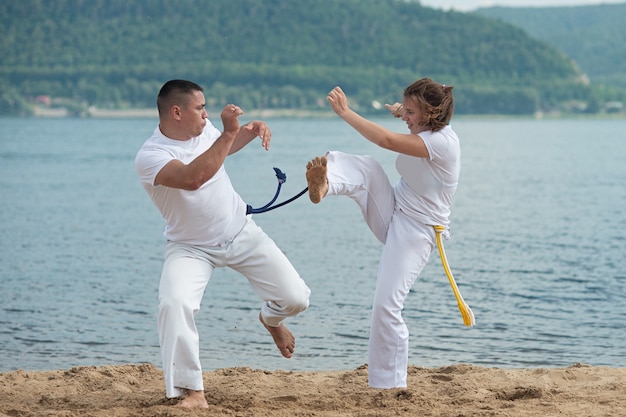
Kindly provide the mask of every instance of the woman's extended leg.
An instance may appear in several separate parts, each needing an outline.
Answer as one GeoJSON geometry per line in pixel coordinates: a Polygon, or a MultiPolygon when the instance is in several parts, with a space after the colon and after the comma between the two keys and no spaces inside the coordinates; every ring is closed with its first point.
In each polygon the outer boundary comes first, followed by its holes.
{"type": "Polygon", "coordinates": [[[357,203],[368,226],[378,240],[384,243],[395,204],[393,188],[381,165],[373,157],[348,154],[336,151],[331,151],[320,157],[314,159],[307,164],[307,171],[306,175],[309,188],[309,194],[312,202],[317,203],[326,195],[346,195],[357,203]]]}

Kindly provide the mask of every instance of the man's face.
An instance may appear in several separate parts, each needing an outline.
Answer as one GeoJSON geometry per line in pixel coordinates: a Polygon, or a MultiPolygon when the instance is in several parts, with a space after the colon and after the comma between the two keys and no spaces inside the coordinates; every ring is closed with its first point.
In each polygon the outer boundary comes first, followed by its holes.
{"type": "Polygon", "coordinates": [[[206,104],[204,94],[200,91],[196,91],[190,96],[186,105],[181,108],[180,113],[182,124],[186,131],[189,138],[199,136],[202,132],[206,124],[206,119],[209,118],[205,108],[206,104]]]}

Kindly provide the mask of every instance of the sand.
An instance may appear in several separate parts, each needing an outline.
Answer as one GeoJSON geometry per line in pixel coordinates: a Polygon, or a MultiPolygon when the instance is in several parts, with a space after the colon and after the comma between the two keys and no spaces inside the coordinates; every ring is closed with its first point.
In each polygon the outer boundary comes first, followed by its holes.
{"type": "Polygon", "coordinates": [[[0,373],[0,416],[36,416],[59,417],[88,416],[98,417],[181,416],[270,416],[274,417],[353,416],[365,417],[382,416],[571,416],[613,416],[626,415],[626,368],[597,367],[579,364],[564,368],[518,369],[487,368],[471,365],[456,365],[437,368],[409,367],[409,387],[404,389],[378,390],[367,387],[367,369],[365,365],[354,370],[319,372],[268,371],[245,368],[227,368],[203,373],[209,410],[185,410],[173,407],[175,401],[165,399],[161,370],[150,364],[128,365],[72,368],[68,370],[40,371],[15,371],[0,373]]]}

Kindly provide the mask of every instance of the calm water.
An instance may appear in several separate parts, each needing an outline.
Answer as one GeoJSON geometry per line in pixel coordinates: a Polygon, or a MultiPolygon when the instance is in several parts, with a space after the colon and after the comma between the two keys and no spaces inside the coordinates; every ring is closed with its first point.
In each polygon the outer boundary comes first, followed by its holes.
{"type": "MultiPolygon", "coordinates": [[[[462,178],[453,207],[453,236],[445,247],[460,290],[476,315],[477,326],[466,329],[436,252],[408,298],[404,314],[411,332],[411,364],[438,367],[459,362],[501,367],[553,367],[581,363],[626,367],[626,270],[626,120],[460,119],[453,121],[463,148],[462,178]]],[[[156,120],[0,119],[0,320],[0,371],[58,369],[76,366],[149,362],[160,366],[156,326],[157,289],[163,253],[162,220],[136,179],[133,163],[135,152],[156,125],[156,120]]],[[[304,197],[287,206],[254,218],[279,243],[312,289],[311,309],[288,323],[297,338],[297,355],[291,360],[282,359],[256,318],[260,303],[244,278],[226,268],[217,271],[209,285],[198,320],[204,370],[233,366],[302,370],[352,369],[367,362],[368,318],[380,245],[370,234],[352,201],[331,197],[315,207],[304,197]]],[[[296,194],[304,187],[305,162],[328,149],[371,154],[381,161],[395,182],[394,155],[370,145],[335,118],[315,120],[270,120],[274,133],[272,151],[265,152],[257,142],[226,161],[234,183],[247,203],[260,207],[274,195],[276,181],[272,167],[277,166],[288,175],[280,200],[296,194]]],[[[391,129],[406,131],[401,121],[384,120],[391,129]]]]}

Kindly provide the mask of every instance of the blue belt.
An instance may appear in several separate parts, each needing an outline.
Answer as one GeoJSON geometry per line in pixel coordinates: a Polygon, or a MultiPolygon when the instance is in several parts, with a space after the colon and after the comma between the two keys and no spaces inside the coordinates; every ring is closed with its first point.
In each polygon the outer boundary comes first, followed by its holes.
{"type": "Polygon", "coordinates": [[[267,204],[263,206],[258,208],[254,208],[250,205],[247,205],[247,209],[246,214],[254,214],[263,213],[285,205],[295,200],[301,196],[308,191],[308,187],[307,187],[299,193],[291,198],[278,204],[272,205],[275,202],[279,195],[281,190],[282,184],[286,182],[286,174],[282,172],[279,168],[273,167],[277,178],[278,183],[276,192],[274,196],[267,204]]]}

